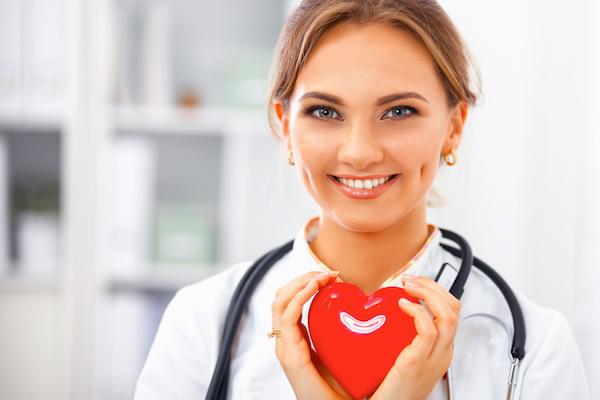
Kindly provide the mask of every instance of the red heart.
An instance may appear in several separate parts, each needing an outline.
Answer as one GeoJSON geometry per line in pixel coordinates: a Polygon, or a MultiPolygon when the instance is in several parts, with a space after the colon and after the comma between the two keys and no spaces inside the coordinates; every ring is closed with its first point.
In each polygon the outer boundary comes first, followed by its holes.
{"type": "Polygon", "coordinates": [[[372,394],[379,386],[393,365],[400,352],[411,343],[416,334],[413,318],[401,310],[398,304],[399,298],[404,297],[414,302],[419,302],[405,292],[403,288],[391,286],[382,288],[368,296],[357,286],[346,282],[333,282],[320,289],[314,297],[309,309],[308,320],[308,328],[312,342],[321,361],[341,386],[356,399],[362,399],[372,394]]]}

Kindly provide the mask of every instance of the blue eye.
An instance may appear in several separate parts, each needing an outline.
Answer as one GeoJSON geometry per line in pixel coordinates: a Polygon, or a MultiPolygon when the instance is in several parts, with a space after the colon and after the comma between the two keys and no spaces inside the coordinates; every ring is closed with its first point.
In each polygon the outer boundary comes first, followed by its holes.
{"type": "Polygon", "coordinates": [[[398,106],[400,107],[395,107],[387,111],[384,115],[388,115],[391,111],[393,115],[392,119],[399,119],[403,118],[408,115],[412,114],[416,114],[418,112],[413,107],[405,106],[398,106]],[[404,112],[409,110],[409,113],[404,112]]]}
{"type": "MultiPolygon", "coordinates": [[[[309,106],[303,111],[305,115],[311,116],[311,117],[323,120],[332,119],[336,119],[341,120],[339,113],[333,109],[329,107],[321,105],[314,106],[309,106]]],[[[402,119],[411,115],[412,114],[418,114],[417,110],[412,107],[408,106],[399,106],[391,109],[386,112],[384,116],[391,113],[391,119],[402,119]]]]}
{"type": "MultiPolygon", "coordinates": [[[[313,106],[306,109],[305,109],[304,113],[310,116],[325,120],[327,119],[331,119],[331,117],[332,113],[339,116],[339,114],[334,110],[328,107],[322,106],[313,106]],[[316,115],[313,111],[317,111],[316,115]]],[[[338,118],[333,118],[336,119],[340,119],[338,118]]]]}

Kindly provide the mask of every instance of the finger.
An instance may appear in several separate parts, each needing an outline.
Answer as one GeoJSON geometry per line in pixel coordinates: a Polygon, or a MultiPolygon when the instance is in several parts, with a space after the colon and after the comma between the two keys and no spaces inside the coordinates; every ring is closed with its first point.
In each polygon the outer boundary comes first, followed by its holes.
{"type": "MultiPolygon", "coordinates": [[[[282,330],[282,335],[276,343],[276,353],[280,354],[280,362],[283,358],[285,363],[289,362],[298,363],[303,367],[310,365],[310,342],[305,335],[301,328],[302,324],[300,322],[303,306],[318,290],[321,284],[316,275],[297,293],[288,304],[283,313],[279,318],[276,327],[282,330]]],[[[324,285],[326,281],[322,280],[324,285]]],[[[327,280],[331,279],[328,276],[327,280]]]]}
{"type": "Polygon", "coordinates": [[[310,338],[309,333],[306,327],[303,323],[299,322],[298,324],[300,328],[303,338],[304,338],[311,349],[312,352],[311,342],[310,338]]]}
{"type": "Polygon", "coordinates": [[[275,292],[275,297],[291,298],[309,282],[313,277],[317,277],[318,280],[324,279],[329,275],[337,276],[339,273],[339,271],[310,271],[294,279],[287,284],[280,288],[275,292]]]}
{"type": "Polygon", "coordinates": [[[327,271],[309,271],[293,279],[275,291],[275,298],[285,296],[291,292],[295,294],[298,291],[308,283],[313,277],[327,271]]]}
{"type": "Polygon", "coordinates": [[[411,351],[415,351],[420,357],[424,358],[429,357],[435,343],[437,336],[437,329],[434,324],[430,315],[423,305],[409,301],[405,304],[401,299],[398,303],[402,310],[413,318],[417,334],[410,345],[411,351]]]}
{"type": "Polygon", "coordinates": [[[407,282],[414,281],[421,285],[429,288],[439,293],[449,304],[451,308],[455,311],[459,312],[461,304],[459,300],[455,297],[445,288],[437,282],[427,277],[410,275],[404,274],[402,280],[404,285],[407,282]]]}
{"type": "MultiPolygon", "coordinates": [[[[460,315],[461,305],[460,301],[456,298],[445,288],[438,283],[431,279],[426,277],[414,277],[410,279],[404,279],[405,288],[406,290],[406,284],[410,282],[416,283],[420,287],[424,287],[428,289],[437,294],[447,302],[454,315],[458,317],[460,315]]],[[[430,306],[428,303],[428,307],[433,311],[433,304],[430,306]]],[[[410,275],[405,275],[405,277],[410,277],[410,275]]]]}
{"type": "MultiPolygon", "coordinates": [[[[278,327],[279,320],[292,298],[303,288],[308,284],[313,277],[316,277],[319,282],[329,281],[328,273],[326,272],[311,271],[296,278],[276,291],[276,297],[272,304],[272,325],[274,328],[278,327]]],[[[336,272],[332,274],[338,273],[336,272]]]]}
{"type": "MultiPolygon", "coordinates": [[[[289,303],[284,305],[278,305],[278,297],[273,304],[273,328],[282,330],[282,335],[276,338],[275,349],[276,354],[282,365],[296,365],[296,368],[305,367],[310,363],[310,343],[305,334],[302,330],[298,315],[295,320],[289,320],[289,312],[287,317],[282,316],[289,307],[289,303]],[[279,308],[285,306],[283,313],[278,312],[279,308]]],[[[316,291],[319,285],[317,279],[311,278],[309,282],[294,297],[301,296],[302,300],[309,292],[316,291]]]]}
{"type": "MultiPolygon", "coordinates": [[[[412,296],[418,298],[423,299],[433,318],[433,322],[438,333],[437,338],[437,345],[445,349],[449,344],[453,342],[455,335],[459,318],[458,312],[454,311],[438,290],[434,290],[431,284],[420,286],[426,282],[421,281],[411,280],[406,283],[405,288],[406,292],[412,296]],[[416,287],[410,285],[417,285],[416,287]]],[[[432,285],[436,285],[434,281],[432,285]]]]}
{"type": "Polygon", "coordinates": [[[301,318],[303,306],[319,289],[329,283],[334,277],[326,273],[317,275],[302,289],[290,300],[280,319],[280,323],[287,324],[297,323],[300,318],[301,318]]]}

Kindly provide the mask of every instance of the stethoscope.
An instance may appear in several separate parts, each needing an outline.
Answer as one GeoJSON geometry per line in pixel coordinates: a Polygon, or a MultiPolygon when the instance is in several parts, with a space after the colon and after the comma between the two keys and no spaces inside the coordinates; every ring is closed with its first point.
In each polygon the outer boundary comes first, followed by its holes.
{"type": "MultiPolygon", "coordinates": [[[[236,288],[232,297],[225,322],[219,355],[206,397],[209,400],[217,400],[226,399],[227,389],[229,381],[229,371],[232,345],[243,313],[247,311],[250,297],[261,280],[274,264],[293,248],[294,239],[264,254],[251,265],[236,288]]],[[[519,364],[525,355],[525,347],[526,335],[524,318],[518,300],[509,286],[499,274],[483,261],[472,255],[471,247],[465,239],[456,233],[447,229],[439,228],[442,233],[442,237],[450,240],[458,244],[459,248],[440,243],[443,248],[455,256],[462,259],[460,268],[449,292],[459,300],[462,295],[464,287],[473,265],[487,275],[497,286],[505,298],[511,311],[514,328],[511,351],[512,361],[508,379],[507,400],[513,399],[516,389],[519,364]]],[[[453,381],[450,367],[444,377],[447,399],[453,400],[453,381]]],[[[437,281],[447,263],[444,263],[435,279],[437,281]]]]}

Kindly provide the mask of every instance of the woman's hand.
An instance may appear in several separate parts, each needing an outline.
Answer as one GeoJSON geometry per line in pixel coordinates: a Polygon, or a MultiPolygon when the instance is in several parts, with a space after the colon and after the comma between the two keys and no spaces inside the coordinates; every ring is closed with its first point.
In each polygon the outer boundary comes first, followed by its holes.
{"type": "Polygon", "coordinates": [[[297,399],[352,399],[329,373],[319,360],[315,352],[311,348],[306,327],[301,323],[302,311],[303,306],[319,289],[337,278],[337,272],[310,272],[296,278],[276,291],[275,299],[272,305],[272,328],[282,329],[282,337],[275,337],[276,341],[275,349],[277,357],[295,393],[297,399]]]}
{"type": "Polygon", "coordinates": [[[369,399],[376,400],[424,400],[433,390],[436,384],[442,377],[450,366],[453,353],[453,346],[459,319],[460,307],[460,301],[432,279],[424,277],[411,277],[405,275],[404,287],[408,294],[416,298],[424,300],[431,313],[423,305],[410,302],[409,304],[398,302],[402,310],[414,318],[417,335],[409,346],[405,347],[396,360],[393,366],[379,387],[369,399]],[[412,287],[410,282],[417,286],[412,287]]]}

